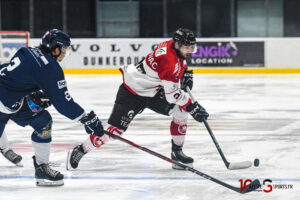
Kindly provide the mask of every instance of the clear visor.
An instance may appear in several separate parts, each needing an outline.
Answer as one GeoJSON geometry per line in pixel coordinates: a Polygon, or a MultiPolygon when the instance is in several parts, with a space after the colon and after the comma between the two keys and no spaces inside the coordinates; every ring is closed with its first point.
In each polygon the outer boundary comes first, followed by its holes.
{"type": "Polygon", "coordinates": [[[197,45],[195,44],[193,45],[188,45],[190,46],[182,45],[181,47],[181,51],[185,53],[190,53],[190,54],[198,52],[197,51],[197,45]]]}
{"type": "Polygon", "coordinates": [[[71,46],[67,46],[69,47],[63,47],[62,50],[62,54],[65,54],[65,57],[69,56],[71,52],[71,46]]]}

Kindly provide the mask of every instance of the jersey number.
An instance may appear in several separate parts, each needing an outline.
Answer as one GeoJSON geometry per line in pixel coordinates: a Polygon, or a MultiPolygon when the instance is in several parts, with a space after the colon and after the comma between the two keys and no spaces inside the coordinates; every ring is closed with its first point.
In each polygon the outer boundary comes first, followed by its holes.
{"type": "Polygon", "coordinates": [[[173,96],[177,101],[180,96],[181,96],[181,92],[177,92],[179,93],[175,93],[173,96]]]}
{"type": "Polygon", "coordinates": [[[0,74],[1,76],[5,76],[6,75],[2,72],[6,69],[8,70],[6,71],[11,71],[18,67],[21,63],[20,59],[17,57],[13,58],[10,62],[10,65],[7,66],[0,70],[0,74]]]}
{"type": "Polygon", "coordinates": [[[68,91],[65,91],[65,94],[64,92],[66,100],[69,101],[72,99],[72,98],[68,91]]]}

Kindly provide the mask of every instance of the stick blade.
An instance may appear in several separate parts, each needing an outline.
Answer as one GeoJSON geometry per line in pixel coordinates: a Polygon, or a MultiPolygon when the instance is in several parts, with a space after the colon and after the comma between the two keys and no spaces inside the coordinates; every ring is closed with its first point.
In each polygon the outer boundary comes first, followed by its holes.
{"type": "Polygon", "coordinates": [[[248,161],[242,161],[244,162],[230,163],[229,164],[228,169],[233,170],[239,169],[243,169],[248,168],[252,166],[252,162],[248,161]]]}
{"type": "Polygon", "coordinates": [[[257,179],[255,179],[255,180],[246,186],[246,188],[245,188],[240,192],[244,194],[245,193],[252,192],[250,191],[255,191],[255,190],[260,188],[261,186],[260,181],[257,179]]]}

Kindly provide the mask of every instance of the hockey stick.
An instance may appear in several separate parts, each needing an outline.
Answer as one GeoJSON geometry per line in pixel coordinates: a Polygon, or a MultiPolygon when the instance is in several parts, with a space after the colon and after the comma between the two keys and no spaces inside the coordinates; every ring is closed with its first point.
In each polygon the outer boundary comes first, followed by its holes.
{"type": "Polygon", "coordinates": [[[175,164],[179,166],[204,178],[214,182],[222,186],[242,194],[250,192],[255,190],[261,187],[261,185],[258,179],[256,179],[245,187],[246,188],[241,188],[235,187],[219,180],[211,176],[197,170],[193,168],[180,163],[173,160],[163,155],[153,151],[145,147],[140,146],[124,138],[114,134],[107,131],[105,131],[105,134],[114,138],[118,140],[126,143],[132,146],[148,153],[164,160],[173,164],[175,164]]]}
{"type": "MultiPolygon", "coordinates": [[[[248,161],[239,162],[231,163],[233,162],[228,162],[222,151],[220,146],[217,141],[210,127],[205,119],[203,119],[203,122],[211,137],[222,159],[227,168],[227,169],[232,170],[239,169],[243,169],[248,168],[252,166],[252,162],[248,161]]],[[[187,87],[187,91],[189,95],[191,98],[192,102],[195,102],[195,100],[191,92],[189,87],[187,87]]]]}

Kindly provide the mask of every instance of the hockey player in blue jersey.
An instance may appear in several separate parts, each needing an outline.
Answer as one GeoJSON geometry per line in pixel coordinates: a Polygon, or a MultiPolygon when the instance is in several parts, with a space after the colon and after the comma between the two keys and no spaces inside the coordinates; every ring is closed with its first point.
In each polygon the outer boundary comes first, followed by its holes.
{"type": "Polygon", "coordinates": [[[5,145],[6,135],[3,133],[5,126],[10,119],[22,126],[31,126],[34,130],[31,136],[34,153],[33,160],[37,185],[63,185],[63,174],[49,167],[49,162],[51,135],[52,119],[48,111],[45,109],[50,101],[58,112],[70,119],[76,121],[81,122],[84,126],[87,133],[101,136],[104,134],[101,122],[92,110],[88,115],[72,98],[68,91],[63,71],[58,62],[62,61],[71,49],[71,42],[69,36],[57,29],[51,29],[45,33],[42,39],[42,43],[38,48],[24,47],[18,50],[9,63],[5,64],[0,67],[0,147],[2,152],[7,153],[10,149],[5,145]]]}

